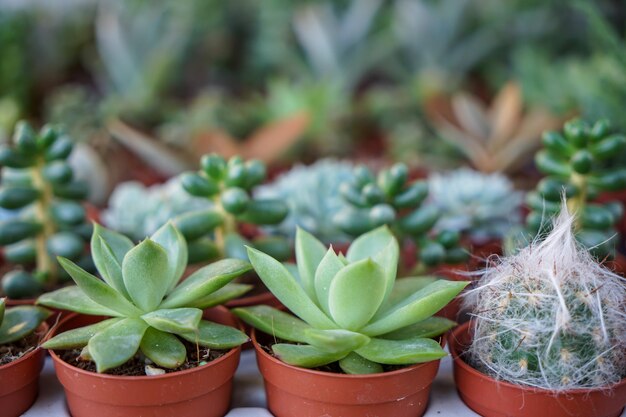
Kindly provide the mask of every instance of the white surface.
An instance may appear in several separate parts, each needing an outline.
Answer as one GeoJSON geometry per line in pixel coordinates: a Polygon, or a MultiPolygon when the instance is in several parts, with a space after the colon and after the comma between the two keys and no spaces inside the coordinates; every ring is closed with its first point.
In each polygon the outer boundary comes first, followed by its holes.
{"type": "MultiPolygon", "coordinates": [[[[257,368],[253,350],[242,352],[240,364],[234,379],[233,408],[226,417],[273,417],[270,413],[265,410],[265,397],[262,378],[257,368]]],[[[424,417],[474,417],[478,415],[467,408],[457,395],[452,374],[451,358],[449,356],[441,360],[441,366],[432,386],[429,407],[424,417]]],[[[55,377],[51,359],[47,358],[46,363],[40,379],[40,391],[39,398],[30,410],[23,415],[27,417],[70,417],[65,404],[62,387],[55,377]]],[[[626,417],[626,410],[621,416],[626,417]]]]}

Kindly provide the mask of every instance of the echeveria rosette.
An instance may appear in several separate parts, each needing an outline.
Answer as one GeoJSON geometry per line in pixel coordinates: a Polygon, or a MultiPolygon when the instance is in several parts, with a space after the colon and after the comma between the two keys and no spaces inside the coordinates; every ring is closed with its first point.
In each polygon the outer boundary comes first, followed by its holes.
{"type": "Polygon", "coordinates": [[[560,212],[562,192],[565,192],[568,210],[578,216],[574,226],[577,239],[600,259],[613,255],[617,235],[614,227],[623,214],[623,208],[619,202],[601,204],[593,202],[601,191],[617,191],[626,189],[626,166],[618,163],[621,153],[626,147],[626,137],[622,134],[613,133],[607,120],[600,120],[592,124],[579,119],[574,119],[565,123],[562,133],[554,131],[545,132],[542,138],[544,149],[537,153],[535,160],[537,167],[547,176],[538,183],[536,190],[527,194],[527,203],[531,210],[527,218],[527,228],[529,233],[547,232],[551,226],[550,218],[560,212]]]}
{"type": "Polygon", "coordinates": [[[278,343],[271,346],[275,355],[288,364],[311,368],[337,362],[344,372],[352,374],[378,373],[383,371],[382,365],[407,365],[439,359],[446,354],[438,342],[432,339],[456,324],[444,318],[431,317],[464,289],[468,283],[439,280],[432,277],[415,277],[396,280],[399,246],[387,227],[380,227],[355,239],[345,257],[327,248],[309,233],[298,228],[296,238],[297,278],[278,261],[252,247],[248,249],[250,261],[266,286],[294,315],[266,306],[233,309],[233,312],[253,327],[290,343],[278,343]]]}
{"type": "Polygon", "coordinates": [[[50,311],[44,308],[33,306],[19,306],[10,308],[6,308],[6,302],[4,298],[0,298],[0,345],[16,342],[34,333],[39,326],[51,315],[50,311]]]}
{"type": "Polygon", "coordinates": [[[266,167],[261,161],[252,159],[247,161],[238,156],[231,157],[228,161],[216,154],[203,155],[201,162],[201,170],[182,174],[180,178],[183,188],[193,196],[207,198],[213,203],[211,208],[196,211],[177,217],[174,221],[189,243],[190,263],[218,257],[227,257],[247,259],[245,245],[253,246],[271,253],[276,257],[285,260],[292,254],[287,240],[279,237],[259,237],[250,242],[239,233],[240,224],[267,225],[275,225],[281,223],[288,214],[288,206],[279,199],[262,199],[254,197],[254,188],[266,179],[266,167]]]}
{"type": "Polygon", "coordinates": [[[83,356],[92,358],[100,372],[122,365],[134,356],[138,350],[159,366],[166,368],[176,368],[186,361],[186,349],[180,338],[213,349],[228,349],[246,342],[248,338],[240,331],[230,327],[202,320],[202,310],[241,295],[230,281],[252,268],[248,262],[235,259],[223,259],[200,269],[179,283],[187,264],[187,247],[184,237],[171,223],[167,223],[153,235],[136,246],[126,237],[96,224],[91,242],[92,255],[102,280],[86,272],[69,260],[60,257],[59,261],[77,284],[42,296],[37,300],[39,304],[89,315],[105,316],[110,318],[92,325],[68,331],[54,337],[43,345],[46,349],[61,349],[84,348],[83,356]]]}
{"type": "Polygon", "coordinates": [[[399,163],[388,169],[383,170],[376,176],[366,167],[360,166],[355,169],[353,180],[342,185],[342,195],[351,206],[337,213],[334,222],[346,233],[356,236],[386,224],[401,242],[407,238],[413,241],[418,248],[419,270],[445,263],[456,264],[468,259],[468,254],[460,245],[460,234],[454,231],[446,230],[435,232],[433,229],[440,217],[440,210],[432,205],[423,204],[428,195],[428,184],[424,181],[409,181],[407,165],[399,163]]]}

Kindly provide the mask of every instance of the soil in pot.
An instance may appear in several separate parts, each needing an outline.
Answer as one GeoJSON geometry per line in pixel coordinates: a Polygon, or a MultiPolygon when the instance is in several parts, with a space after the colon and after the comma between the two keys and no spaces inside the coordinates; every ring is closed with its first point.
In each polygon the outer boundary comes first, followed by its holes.
{"type": "Polygon", "coordinates": [[[448,337],[449,347],[454,362],[454,377],[460,397],[472,410],[485,417],[535,417],[539,416],[562,417],[620,417],[626,401],[626,378],[610,389],[585,389],[562,391],[557,392],[528,386],[517,385],[495,379],[476,370],[464,360],[463,354],[471,342],[470,323],[465,323],[452,331],[448,337]]]}

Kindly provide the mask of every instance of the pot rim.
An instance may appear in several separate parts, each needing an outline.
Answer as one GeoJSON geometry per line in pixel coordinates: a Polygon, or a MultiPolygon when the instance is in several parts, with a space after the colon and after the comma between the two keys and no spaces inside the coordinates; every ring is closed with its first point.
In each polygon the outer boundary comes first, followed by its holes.
{"type": "MultiPolygon", "coordinates": [[[[418,368],[424,367],[432,364],[434,362],[442,360],[440,359],[411,365],[404,368],[392,371],[372,374],[355,375],[320,371],[309,369],[288,364],[267,353],[258,342],[256,338],[256,329],[252,327],[251,334],[251,340],[256,352],[262,354],[263,357],[269,360],[276,365],[281,366],[308,374],[312,375],[330,377],[335,377],[341,379],[351,380],[364,379],[374,379],[387,378],[406,373],[415,371],[418,368]]],[[[441,342],[442,346],[445,346],[446,337],[441,337],[441,342]]]]}
{"type": "Polygon", "coordinates": [[[503,380],[498,380],[486,374],[475,369],[460,357],[461,353],[459,340],[460,336],[470,331],[470,325],[474,322],[471,320],[467,322],[459,325],[451,331],[447,337],[450,354],[452,358],[453,363],[464,371],[490,383],[500,385],[507,388],[521,390],[539,394],[555,396],[566,396],[586,394],[605,391],[611,391],[626,385],[626,378],[624,378],[618,383],[610,386],[593,388],[585,388],[562,390],[553,390],[525,385],[514,384],[503,380]]]}
{"type": "Polygon", "coordinates": [[[0,371],[4,370],[11,366],[16,365],[27,360],[38,353],[44,350],[41,346],[42,343],[46,341],[51,333],[51,328],[44,320],[36,330],[40,330],[42,334],[40,338],[36,347],[32,350],[21,357],[20,358],[3,365],[0,365],[0,371]]]}

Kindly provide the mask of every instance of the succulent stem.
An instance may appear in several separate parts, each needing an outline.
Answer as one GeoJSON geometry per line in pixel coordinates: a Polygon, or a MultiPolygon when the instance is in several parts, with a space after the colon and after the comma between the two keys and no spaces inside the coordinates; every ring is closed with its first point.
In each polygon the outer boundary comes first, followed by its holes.
{"type": "Polygon", "coordinates": [[[51,186],[43,179],[42,170],[45,162],[41,158],[35,166],[31,169],[33,184],[41,193],[40,197],[35,203],[35,216],[42,225],[42,231],[36,236],[36,269],[39,274],[35,274],[36,278],[42,282],[46,281],[52,283],[56,282],[56,273],[57,265],[48,253],[47,246],[47,241],[55,232],[55,222],[50,218],[48,210],[53,198],[53,192],[51,186]]]}
{"type": "Polygon", "coordinates": [[[571,176],[571,183],[575,186],[578,191],[577,195],[571,198],[567,201],[568,211],[572,213],[577,213],[578,215],[576,218],[574,225],[574,229],[578,231],[582,228],[581,219],[582,216],[580,215],[584,210],[587,199],[587,181],[585,175],[573,172],[571,176]]]}

